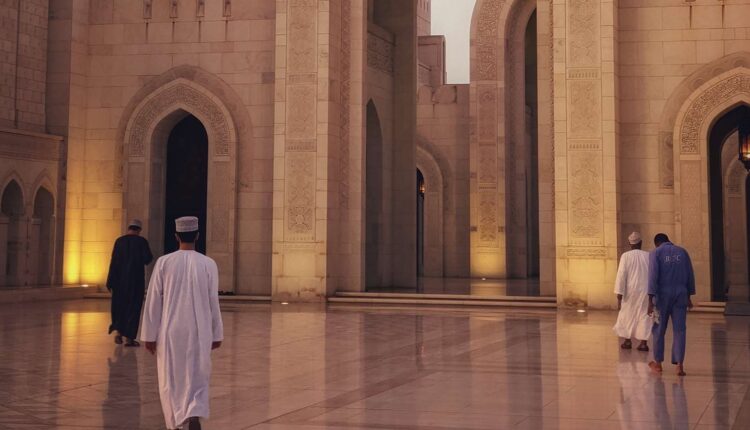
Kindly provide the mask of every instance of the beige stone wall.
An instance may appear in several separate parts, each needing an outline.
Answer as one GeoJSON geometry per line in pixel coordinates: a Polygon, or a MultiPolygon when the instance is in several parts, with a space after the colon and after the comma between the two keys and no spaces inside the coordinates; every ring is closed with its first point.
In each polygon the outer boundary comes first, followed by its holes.
{"type": "MultiPolygon", "coordinates": [[[[120,140],[130,120],[127,116],[135,110],[136,96],[159,76],[165,84],[169,81],[169,70],[190,65],[211,78],[199,84],[209,99],[214,99],[228,110],[229,122],[236,125],[238,149],[230,155],[237,169],[236,181],[230,186],[221,185],[209,190],[209,195],[236,195],[236,212],[228,214],[229,234],[234,236],[235,249],[220,250],[220,266],[233,267],[236,258],[236,273],[226,270],[220,287],[244,293],[269,294],[271,284],[271,265],[270,252],[273,164],[274,30],[276,1],[272,0],[235,1],[211,0],[200,2],[181,0],[174,3],[160,0],[149,2],[113,0],[90,0],[85,8],[73,9],[72,17],[86,24],[80,33],[71,36],[78,41],[84,31],[87,35],[84,85],[84,118],[70,118],[69,124],[82,125],[84,135],[69,144],[68,243],[66,254],[69,262],[69,281],[101,283],[104,278],[112,242],[122,230],[125,216],[147,218],[146,214],[128,212],[122,196],[129,186],[122,178],[122,151],[130,142],[120,140]]],[[[145,230],[157,228],[147,225],[145,230]]],[[[192,79],[190,74],[181,78],[192,79]]]]}
{"type": "Polygon", "coordinates": [[[424,157],[417,156],[417,166],[425,175],[426,186],[425,207],[425,276],[469,277],[469,200],[468,196],[469,184],[469,85],[446,85],[435,88],[422,86],[418,94],[417,117],[417,149],[426,152],[424,157]],[[442,247],[431,246],[439,234],[442,247]],[[440,178],[442,183],[430,183],[430,178],[440,178]],[[440,271],[435,269],[438,265],[435,261],[442,262],[440,271]],[[435,194],[435,189],[442,194],[441,196],[435,194]],[[433,272],[428,272],[427,268],[432,268],[433,272]],[[440,204],[431,202],[437,199],[440,204]],[[443,211],[436,213],[436,209],[443,211]]]}
{"type": "Polygon", "coordinates": [[[5,0],[0,3],[0,125],[39,132],[45,132],[45,91],[47,59],[48,0],[25,0],[21,1],[5,0]]]}
{"type": "MultiPolygon", "coordinates": [[[[706,249],[710,240],[707,230],[695,232],[690,239],[681,228],[681,223],[692,215],[681,213],[675,205],[686,193],[695,194],[697,207],[682,209],[697,215],[699,224],[708,221],[708,196],[690,186],[679,189],[675,186],[675,169],[680,166],[674,161],[673,148],[677,143],[675,132],[678,114],[686,100],[699,86],[733,67],[740,53],[750,51],[750,1],[719,2],[700,0],[688,4],[678,0],[649,2],[620,0],[619,5],[618,36],[619,59],[618,63],[620,100],[617,106],[620,123],[620,140],[619,163],[621,174],[620,198],[621,202],[620,251],[625,247],[624,239],[631,230],[638,230],[648,239],[658,232],[665,232],[677,242],[686,244],[693,255],[698,277],[698,300],[707,300],[710,296],[710,266],[706,249]]],[[[699,176],[694,178],[700,184],[708,179],[699,176]]],[[[653,247],[651,240],[646,240],[646,250],[653,247]]],[[[702,139],[700,145],[708,145],[702,139]]],[[[716,118],[707,118],[708,123],[716,118]]]]}

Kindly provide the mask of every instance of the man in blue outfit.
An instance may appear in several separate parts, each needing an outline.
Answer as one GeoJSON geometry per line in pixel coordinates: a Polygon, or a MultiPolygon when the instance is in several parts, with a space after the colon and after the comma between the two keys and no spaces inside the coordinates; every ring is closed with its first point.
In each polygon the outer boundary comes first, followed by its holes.
{"type": "Polygon", "coordinates": [[[655,236],[654,241],[656,249],[651,252],[649,264],[649,283],[648,287],[649,301],[648,314],[653,315],[654,305],[658,311],[659,319],[652,329],[654,349],[654,361],[649,363],[650,368],[659,373],[663,371],[662,364],[664,357],[664,338],[669,320],[672,319],[673,334],[672,357],[672,363],[677,365],[677,373],[681,376],[685,375],[683,365],[686,346],[686,322],[687,310],[693,307],[691,296],[695,294],[695,279],[691,260],[686,250],[671,243],[666,234],[660,233],[655,236]]]}

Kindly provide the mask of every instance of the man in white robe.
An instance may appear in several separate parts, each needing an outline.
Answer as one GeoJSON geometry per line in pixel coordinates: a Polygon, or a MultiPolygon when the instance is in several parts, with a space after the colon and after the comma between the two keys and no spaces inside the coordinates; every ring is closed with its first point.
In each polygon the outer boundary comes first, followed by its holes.
{"type": "Polygon", "coordinates": [[[214,260],[195,251],[195,242],[198,237],[198,219],[194,217],[184,217],[176,220],[176,236],[179,243],[179,250],[159,258],[155,265],[148,289],[142,325],[141,339],[152,354],[156,353],[160,397],[166,424],[169,429],[177,429],[187,425],[190,430],[201,429],[199,418],[207,418],[209,414],[209,385],[211,370],[211,351],[221,346],[223,331],[218,295],[218,270],[214,260]]]}
{"type": "Polygon", "coordinates": [[[620,345],[624,349],[632,349],[632,340],[639,340],[640,344],[637,349],[641,351],[649,351],[647,341],[650,335],[653,324],[652,320],[648,313],[648,299],[649,253],[642,250],[642,240],[639,232],[633,232],[628,239],[631,247],[630,251],[624,253],[621,257],[615,284],[615,294],[617,294],[619,315],[613,329],[618,336],[626,340],[620,345]]]}

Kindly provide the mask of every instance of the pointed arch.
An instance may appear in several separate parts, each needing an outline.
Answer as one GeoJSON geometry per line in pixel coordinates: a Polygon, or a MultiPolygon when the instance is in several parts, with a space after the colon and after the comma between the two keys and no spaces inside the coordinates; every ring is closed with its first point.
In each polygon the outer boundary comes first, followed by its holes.
{"type": "Polygon", "coordinates": [[[660,187],[667,189],[674,189],[674,171],[675,167],[674,150],[674,129],[678,116],[690,97],[702,86],[716,77],[736,69],[743,68],[750,69],[750,52],[737,52],[718,59],[701,67],[681,82],[670,95],[662,111],[660,121],[658,138],[660,187]]]}
{"type": "Polygon", "coordinates": [[[418,139],[416,151],[416,167],[422,175],[424,181],[423,244],[422,250],[423,254],[423,276],[428,277],[443,277],[445,274],[444,261],[445,226],[447,183],[443,170],[424,139],[418,139]]]}
{"type": "MultiPolygon", "coordinates": [[[[696,283],[699,287],[697,292],[699,300],[709,300],[711,296],[712,277],[711,224],[711,213],[709,201],[709,137],[715,123],[729,111],[742,104],[750,105],[750,69],[743,63],[702,82],[685,98],[676,116],[672,131],[672,154],[674,169],[675,227],[676,239],[691,251],[691,255],[696,271],[696,283]]],[[[744,62],[744,56],[734,56],[735,61],[744,62]]],[[[726,61],[718,61],[719,65],[726,65],[726,61]]],[[[716,267],[722,267],[721,261],[716,267]]]]}
{"type": "Polygon", "coordinates": [[[386,230],[388,224],[385,219],[385,199],[383,170],[384,162],[384,153],[383,126],[375,101],[371,99],[366,103],[365,114],[365,147],[363,152],[365,156],[364,175],[365,184],[364,188],[365,198],[364,204],[365,214],[365,244],[365,287],[381,287],[386,283],[387,263],[385,245],[388,232],[386,230]]]}
{"type": "Polygon", "coordinates": [[[52,177],[47,169],[45,167],[37,176],[31,189],[33,194],[32,193],[32,198],[29,203],[32,205],[32,214],[34,214],[33,210],[33,206],[39,193],[43,189],[50,193],[52,197],[56,200],[56,193],[53,191],[55,190],[54,183],[51,178],[52,177]]]}
{"type": "MultiPolygon", "coordinates": [[[[238,171],[237,163],[245,151],[252,155],[251,126],[248,114],[241,100],[231,87],[219,78],[197,67],[184,65],[175,68],[151,80],[139,90],[125,109],[118,132],[118,149],[122,167],[119,178],[123,189],[123,226],[128,218],[140,218],[144,220],[144,229],[159,251],[164,225],[164,169],[166,153],[166,141],[172,128],[189,114],[195,116],[205,128],[208,138],[208,182],[211,188],[208,194],[206,225],[206,252],[215,259],[223,274],[220,288],[234,291],[236,260],[238,171]]],[[[248,180],[244,183],[251,183],[248,168],[248,180]]]]}

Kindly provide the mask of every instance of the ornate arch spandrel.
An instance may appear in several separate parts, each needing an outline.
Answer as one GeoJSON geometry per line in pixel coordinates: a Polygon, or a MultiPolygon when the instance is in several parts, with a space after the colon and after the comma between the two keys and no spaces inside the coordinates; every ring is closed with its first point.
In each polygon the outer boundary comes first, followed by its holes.
{"type": "Polygon", "coordinates": [[[696,92],[708,82],[714,81],[715,77],[740,68],[750,68],[750,52],[738,52],[726,56],[703,66],[687,77],[672,92],[665,104],[660,120],[658,138],[658,147],[660,187],[666,189],[674,189],[675,163],[673,145],[681,145],[674,130],[675,125],[686,104],[691,97],[695,97],[696,92]]]}
{"type": "Polygon", "coordinates": [[[708,147],[711,128],[717,119],[734,107],[741,103],[750,104],[750,69],[741,66],[719,74],[706,80],[687,97],[677,115],[673,130],[674,187],[675,223],[676,241],[686,247],[691,254],[696,273],[698,300],[709,300],[711,293],[711,272],[710,249],[711,239],[709,227],[710,222],[709,195],[708,147]]]}
{"type": "Polygon", "coordinates": [[[142,103],[130,122],[126,136],[126,143],[128,147],[128,155],[132,157],[143,157],[148,138],[159,118],[166,112],[172,112],[177,105],[207,122],[203,125],[212,133],[215,139],[212,143],[214,156],[230,156],[230,147],[236,139],[233,127],[230,127],[229,112],[213,97],[200,87],[183,80],[178,80],[154,94],[142,103]]]}

